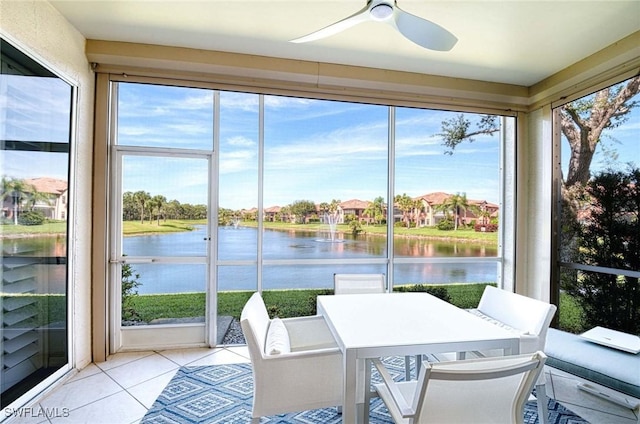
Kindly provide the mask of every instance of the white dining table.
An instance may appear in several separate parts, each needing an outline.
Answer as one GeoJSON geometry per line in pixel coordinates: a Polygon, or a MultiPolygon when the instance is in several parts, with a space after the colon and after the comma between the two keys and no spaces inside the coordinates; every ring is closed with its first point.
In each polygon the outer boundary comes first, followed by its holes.
{"type": "Polygon", "coordinates": [[[368,423],[369,405],[364,405],[369,399],[369,387],[364,386],[370,381],[370,368],[367,359],[389,356],[403,356],[432,353],[459,352],[493,349],[503,349],[505,354],[519,354],[519,336],[427,293],[387,293],[383,294],[355,294],[339,296],[329,295],[317,297],[317,310],[325,319],[343,354],[343,394],[342,417],[343,423],[368,423]]]}

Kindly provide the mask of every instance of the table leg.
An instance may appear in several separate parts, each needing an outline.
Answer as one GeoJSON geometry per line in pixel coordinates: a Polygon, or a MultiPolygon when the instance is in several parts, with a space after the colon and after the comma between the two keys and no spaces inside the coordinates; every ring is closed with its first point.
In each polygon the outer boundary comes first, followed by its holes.
{"type": "Polygon", "coordinates": [[[363,415],[362,424],[369,424],[369,415],[371,395],[372,395],[370,388],[371,388],[371,376],[372,362],[369,358],[365,360],[364,379],[364,392],[363,415]]]}
{"type": "Polygon", "coordinates": [[[343,392],[342,422],[345,424],[352,424],[356,423],[357,415],[357,371],[358,365],[355,351],[347,349],[343,354],[343,371],[344,375],[343,392]]]}

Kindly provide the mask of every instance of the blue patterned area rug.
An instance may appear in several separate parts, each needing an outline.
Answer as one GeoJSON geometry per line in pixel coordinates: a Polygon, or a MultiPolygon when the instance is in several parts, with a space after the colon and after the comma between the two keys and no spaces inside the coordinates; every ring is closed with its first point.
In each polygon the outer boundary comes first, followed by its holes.
{"type": "MultiPolygon", "coordinates": [[[[251,419],[253,381],[250,364],[232,364],[226,365],[182,367],[176,374],[141,421],[142,424],[211,423],[229,424],[233,423],[242,424],[249,423],[251,419]]],[[[325,408],[262,418],[260,423],[287,424],[338,424],[342,422],[336,408],[325,408]]],[[[549,400],[549,424],[583,424],[587,422],[553,400],[549,400]]],[[[393,424],[381,399],[374,399],[371,404],[370,424],[393,424]]],[[[524,423],[529,424],[538,424],[537,406],[534,400],[526,404],[524,414],[524,423]]],[[[395,374],[404,375],[404,358],[396,364],[386,360],[387,365],[399,368],[395,374]]],[[[372,381],[377,380],[376,376],[372,374],[372,381]]]]}

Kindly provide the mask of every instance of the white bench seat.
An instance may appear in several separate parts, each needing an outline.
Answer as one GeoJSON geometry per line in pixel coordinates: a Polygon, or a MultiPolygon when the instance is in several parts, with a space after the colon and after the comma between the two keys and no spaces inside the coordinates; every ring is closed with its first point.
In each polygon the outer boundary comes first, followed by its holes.
{"type": "Polygon", "coordinates": [[[636,398],[640,400],[640,354],[629,353],[597,344],[584,339],[577,335],[552,328],[548,330],[545,352],[548,356],[547,365],[636,398]]]}

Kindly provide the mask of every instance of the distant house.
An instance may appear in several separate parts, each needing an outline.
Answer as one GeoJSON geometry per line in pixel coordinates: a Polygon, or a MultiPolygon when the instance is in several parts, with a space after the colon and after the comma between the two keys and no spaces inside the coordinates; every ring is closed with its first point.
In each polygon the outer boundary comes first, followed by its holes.
{"type": "MultiPolygon", "coordinates": [[[[446,218],[446,213],[439,208],[453,195],[445,192],[433,192],[414,198],[414,200],[419,200],[422,205],[418,222],[418,226],[435,226],[442,220],[446,218]]],[[[474,222],[481,222],[486,219],[487,222],[492,218],[496,218],[500,206],[483,200],[466,199],[469,206],[465,211],[460,211],[459,224],[468,225],[474,222]]]]}
{"type": "Polygon", "coordinates": [[[25,183],[33,186],[37,192],[47,195],[48,202],[41,200],[37,201],[32,209],[42,212],[45,217],[49,219],[60,220],[66,220],[68,215],[67,209],[68,197],[68,185],[67,181],[46,177],[24,179],[25,183]]]}
{"type": "Polygon", "coordinates": [[[440,192],[433,192],[412,199],[415,200],[419,200],[422,205],[419,218],[417,222],[417,226],[434,226],[446,217],[445,212],[438,209],[438,207],[444,203],[447,199],[451,197],[451,194],[440,192]]]}
{"type": "Polygon", "coordinates": [[[371,203],[368,201],[364,201],[356,199],[352,199],[347,201],[340,203],[338,210],[339,215],[338,222],[343,224],[345,221],[345,217],[349,215],[355,216],[358,221],[366,221],[373,218],[364,216],[364,213],[371,203]]]}
{"type": "Polygon", "coordinates": [[[249,221],[253,221],[257,219],[258,208],[251,208],[249,209],[243,209],[240,211],[241,219],[249,221]]]}
{"type": "MultiPolygon", "coordinates": [[[[432,192],[412,199],[420,201],[420,206],[411,211],[412,222],[416,222],[419,227],[434,226],[447,217],[445,212],[439,208],[453,195],[445,192],[432,192]]],[[[466,211],[461,211],[458,224],[469,225],[474,222],[481,223],[487,223],[498,215],[499,206],[484,200],[466,199],[469,207],[466,211]]],[[[359,221],[365,223],[370,223],[374,221],[374,217],[367,216],[365,212],[370,206],[372,202],[356,199],[352,199],[340,203],[337,209],[335,223],[344,224],[347,216],[352,215],[359,221]]],[[[281,206],[272,206],[263,210],[264,221],[294,221],[295,216],[283,214],[281,206]]],[[[403,219],[405,214],[394,204],[393,221],[397,222],[403,219]]],[[[316,212],[321,222],[325,221],[321,207],[317,203],[316,212]]]]}
{"type": "Polygon", "coordinates": [[[265,221],[274,222],[279,219],[279,215],[281,212],[282,208],[279,206],[273,206],[271,207],[265,208],[263,211],[263,220],[265,221]]]}

